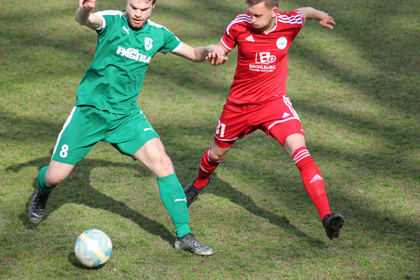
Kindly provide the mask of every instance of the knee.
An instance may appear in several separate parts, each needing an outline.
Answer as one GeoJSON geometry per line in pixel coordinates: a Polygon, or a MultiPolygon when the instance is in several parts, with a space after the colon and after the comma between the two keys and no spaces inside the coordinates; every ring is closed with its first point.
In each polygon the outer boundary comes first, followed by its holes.
{"type": "Polygon", "coordinates": [[[160,162],[161,168],[166,169],[170,168],[171,169],[173,165],[172,166],[172,162],[168,155],[164,154],[161,158],[160,162]]]}
{"type": "Polygon", "coordinates": [[[306,146],[304,136],[300,134],[294,134],[286,138],[284,147],[290,155],[291,157],[295,153],[297,149],[301,148],[306,146]]]}
{"type": "Polygon", "coordinates": [[[164,152],[163,156],[162,154],[157,162],[156,160],[156,164],[152,170],[158,177],[162,177],[170,175],[174,173],[174,170],[172,162],[170,158],[164,152]]]}
{"type": "Polygon", "coordinates": [[[62,175],[62,174],[50,172],[49,171],[48,173],[49,169],[46,174],[45,179],[48,186],[53,187],[58,185],[61,183],[65,180],[67,176],[62,175]]]}
{"type": "Polygon", "coordinates": [[[226,152],[222,152],[217,150],[218,149],[211,149],[209,153],[209,157],[210,159],[213,163],[218,162],[224,159],[226,155],[226,152]]]}

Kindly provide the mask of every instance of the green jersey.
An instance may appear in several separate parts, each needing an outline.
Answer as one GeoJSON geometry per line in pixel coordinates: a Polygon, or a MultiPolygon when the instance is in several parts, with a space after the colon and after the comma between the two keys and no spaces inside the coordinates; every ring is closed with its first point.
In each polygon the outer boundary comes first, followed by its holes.
{"type": "Polygon", "coordinates": [[[108,111],[113,113],[126,114],[131,114],[140,112],[137,103],[137,97],[142,88],[144,77],[149,64],[153,56],[158,52],[165,52],[176,51],[182,44],[176,36],[164,27],[148,20],[144,27],[139,30],[131,28],[125,16],[122,11],[103,11],[95,14],[103,18],[103,26],[97,29],[98,37],[95,56],[91,64],[84,74],[77,91],[76,106],[92,106],[100,110],[108,111]]]}

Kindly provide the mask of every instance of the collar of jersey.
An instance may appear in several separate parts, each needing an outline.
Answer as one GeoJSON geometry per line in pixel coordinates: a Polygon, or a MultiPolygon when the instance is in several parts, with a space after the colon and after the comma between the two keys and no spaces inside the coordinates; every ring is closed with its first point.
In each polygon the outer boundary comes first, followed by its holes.
{"type": "Polygon", "coordinates": [[[276,15],[275,25],[272,30],[268,31],[265,31],[264,34],[267,35],[275,30],[276,30],[277,26],[277,17],[276,15]]]}

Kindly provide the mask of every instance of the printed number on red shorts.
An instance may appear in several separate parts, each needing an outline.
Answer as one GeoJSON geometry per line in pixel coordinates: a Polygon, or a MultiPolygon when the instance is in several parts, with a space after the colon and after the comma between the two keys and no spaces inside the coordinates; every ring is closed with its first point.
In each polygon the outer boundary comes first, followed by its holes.
{"type": "Polygon", "coordinates": [[[224,137],[224,136],[226,125],[220,122],[220,119],[218,122],[218,125],[216,129],[216,135],[219,135],[220,137],[224,137]]]}

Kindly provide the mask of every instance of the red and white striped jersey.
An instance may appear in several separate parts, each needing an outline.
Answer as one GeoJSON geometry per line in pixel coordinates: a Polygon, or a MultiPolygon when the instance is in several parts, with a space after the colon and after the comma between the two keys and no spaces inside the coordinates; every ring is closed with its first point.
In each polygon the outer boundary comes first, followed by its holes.
{"type": "Polygon", "coordinates": [[[238,62],[228,100],[237,104],[261,104],[286,94],[287,64],[287,53],[290,46],[303,26],[305,20],[303,15],[298,9],[291,12],[278,13],[277,16],[276,26],[271,31],[261,32],[254,28],[251,23],[250,13],[238,14],[228,26],[224,35],[221,39],[221,43],[229,50],[233,50],[238,44],[238,62]]]}

